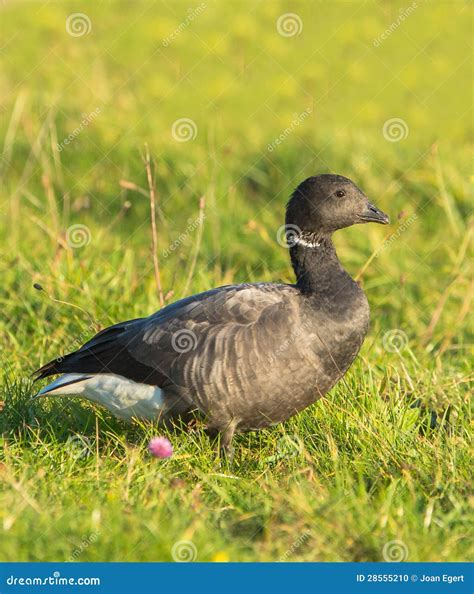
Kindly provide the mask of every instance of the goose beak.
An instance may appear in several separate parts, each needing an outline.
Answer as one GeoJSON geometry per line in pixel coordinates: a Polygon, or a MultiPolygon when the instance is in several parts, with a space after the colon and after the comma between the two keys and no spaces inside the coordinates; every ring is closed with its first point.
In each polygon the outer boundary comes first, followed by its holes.
{"type": "Polygon", "coordinates": [[[371,203],[367,202],[364,212],[360,216],[361,222],[375,222],[381,224],[389,224],[390,221],[389,218],[386,214],[371,203]]]}

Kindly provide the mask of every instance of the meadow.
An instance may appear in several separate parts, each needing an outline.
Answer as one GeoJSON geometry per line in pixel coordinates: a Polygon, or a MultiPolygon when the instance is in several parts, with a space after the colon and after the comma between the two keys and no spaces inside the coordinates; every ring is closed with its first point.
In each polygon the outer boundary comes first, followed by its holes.
{"type": "Polygon", "coordinates": [[[472,95],[470,91],[472,11],[471,3],[323,2],[80,2],[6,2],[0,9],[2,20],[0,211],[0,343],[2,362],[0,397],[0,561],[460,561],[472,558],[472,485],[469,390],[473,343],[468,324],[471,273],[469,250],[472,233],[472,95]],[[340,173],[353,179],[392,219],[391,226],[357,226],[335,235],[339,257],[348,271],[362,283],[372,309],[371,329],[358,359],[343,380],[325,398],[281,426],[237,437],[234,463],[220,459],[201,426],[164,430],[150,423],[121,423],[102,409],[77,399],[30,400],[40,387],[29,375],[46,361],[77,348],[103,326],[149,314],[182,296],[230,283],[293,280],[287,249],[277,240],[289,194],[306,176],[324,172],[340,173]],[[167,460],[152,459],[146,448],[153,435],[168,435],[176,453],[167,460]],[[156,244],[153,248],[152,213],[146,166],[147,150],[156,189],[156,244]],[[160,293],[153,251],[159,264],[160,293]]]}

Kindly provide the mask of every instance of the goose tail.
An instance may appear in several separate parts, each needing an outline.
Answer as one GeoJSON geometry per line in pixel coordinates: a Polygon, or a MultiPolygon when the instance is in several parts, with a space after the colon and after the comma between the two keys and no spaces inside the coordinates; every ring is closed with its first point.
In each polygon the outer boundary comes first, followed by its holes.
{"type": "Polygon", "coordinates": [[[40,390],[33,398],[37,398],[41,396],[58,395],[81,395],[84,391],[88,380],[93,376],[85,374],[64,374],[40,390]]]}

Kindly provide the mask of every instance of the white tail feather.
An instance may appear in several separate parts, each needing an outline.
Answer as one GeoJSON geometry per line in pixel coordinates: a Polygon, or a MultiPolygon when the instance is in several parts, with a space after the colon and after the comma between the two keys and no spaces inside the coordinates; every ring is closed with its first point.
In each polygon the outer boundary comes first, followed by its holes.
{"type": "Polygon", "coordinates": [[[61,376],[43,388],[38,392],[37,396],[59,394],[69,395],[73,394],[80,395],[84,393],[85,387],[85,382],[91,378],[91,375],[81,374],[66,374],[61,376]]]}
{"type": "Polygon", "coordinates": [[[114,374],[97,374],[93,375],[83,374],[64,374],[38,392],[37,397],[53,395],[78,395],[104,406],[119,418],[129,419],[133,417],[151,419],[155,419],[161,416],[164,408],[163,391],[157,386],[135,382],[122,376],[114,374]]]}

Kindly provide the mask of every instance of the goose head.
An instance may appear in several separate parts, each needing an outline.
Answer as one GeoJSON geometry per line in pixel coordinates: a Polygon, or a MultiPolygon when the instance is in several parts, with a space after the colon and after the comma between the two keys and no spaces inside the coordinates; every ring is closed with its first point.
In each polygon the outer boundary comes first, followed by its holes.
{"type": "Polygon", "coordinates": [[[389,217],[370,202],[363,192],[349,179],[340,175],[328,174],[323,174],[308,178],[299,185],[294,192],[287,206],[286,219],[287,232],[294,236],[299,235],[302,241],[317,241],[318,237],[330,236],[334,231],[356,224],[372,222],[383,224],[389,224],[389,217]]]}

